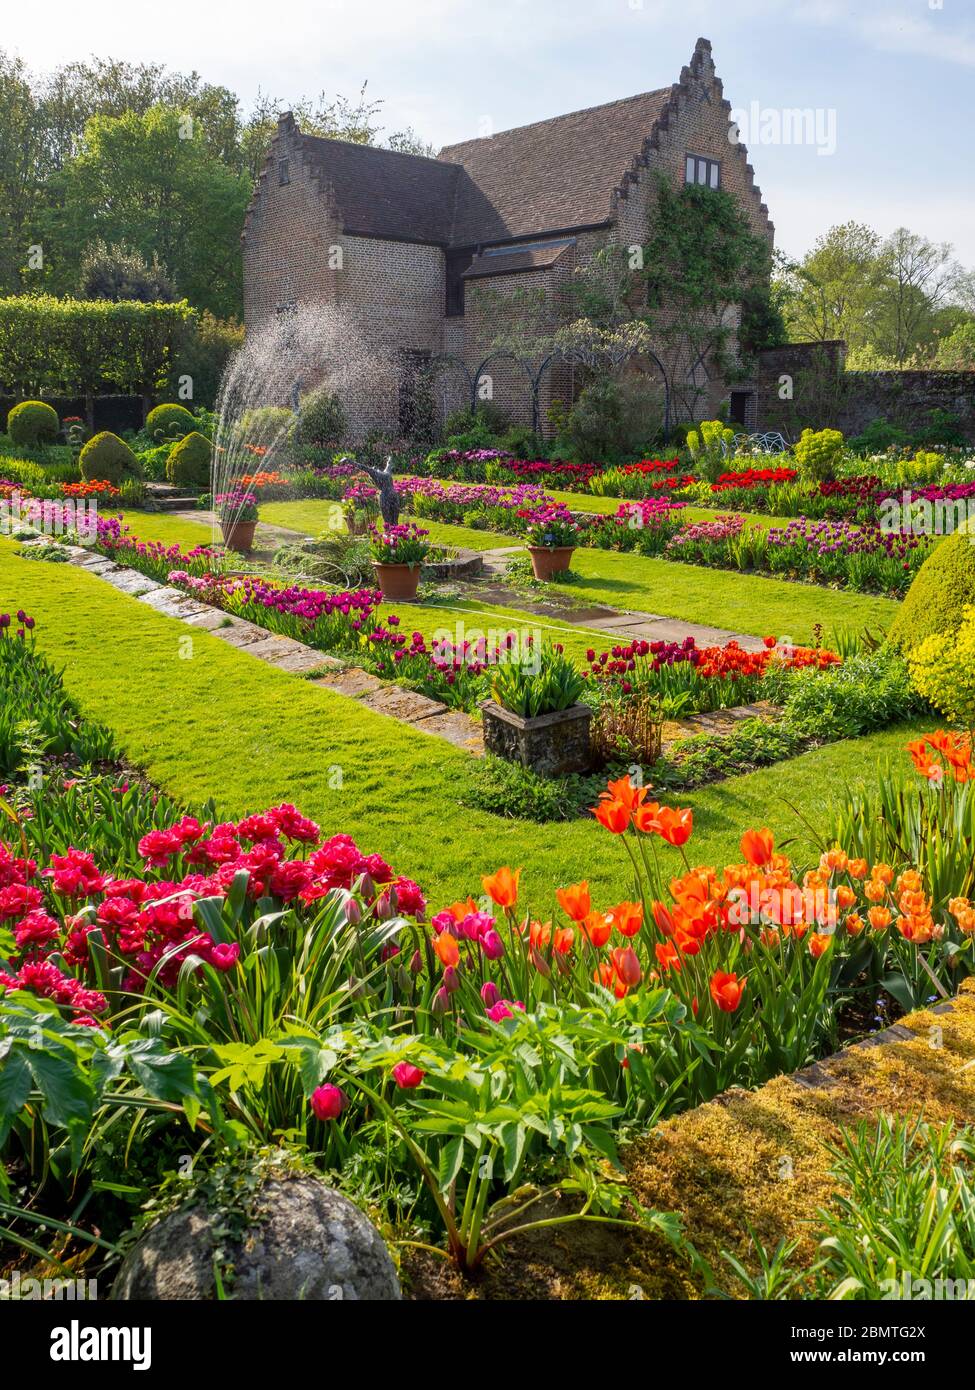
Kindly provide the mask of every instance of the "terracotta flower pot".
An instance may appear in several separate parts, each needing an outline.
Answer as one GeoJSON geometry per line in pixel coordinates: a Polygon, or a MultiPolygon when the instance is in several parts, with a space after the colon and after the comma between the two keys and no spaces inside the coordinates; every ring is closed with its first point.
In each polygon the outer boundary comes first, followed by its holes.
{"type": "Polygon", "coordinates": [[[225,545],[230,549],[243,554],[248,554],[252,550],[257,521],[235,521],[227,522],[221,521],[221,531],[225,545]]]}
{"type": "Polygon", "coordinates": [[[410,601],[416,598],[421,569],[420,565],[392,564],[382,564],[374,561],[373,566],[378,585],[385,598],[394,601],[410,601]]]}
{"type": "Polygon", "coordinates": [[[548,581],[553,574],[565,572],[569,570],[575,546],[550,547],[541,547],[527,546],[528,552],[531,559],[534,576],[538,581],[548,581]]]}

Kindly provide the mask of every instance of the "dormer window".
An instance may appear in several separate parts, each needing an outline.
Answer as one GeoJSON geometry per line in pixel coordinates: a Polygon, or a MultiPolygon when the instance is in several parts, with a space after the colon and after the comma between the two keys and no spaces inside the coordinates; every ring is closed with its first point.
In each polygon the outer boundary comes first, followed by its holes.
{"type": "Polygon", "coordinates": [[[286,157],[278,160],[278,179],[279,185],[286,185],[290,183],[289,161],[286,157]]]}
{"type": "Polygon", "coordinates": [[[685,167],[685,183],[702,185],[714,189],[720,188],[721,162],[687,153],[685,167]]]}

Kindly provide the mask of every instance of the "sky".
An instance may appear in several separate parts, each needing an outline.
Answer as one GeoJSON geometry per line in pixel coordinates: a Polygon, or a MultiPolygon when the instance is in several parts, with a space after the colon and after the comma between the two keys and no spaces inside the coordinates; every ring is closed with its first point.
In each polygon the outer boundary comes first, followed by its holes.
{"type": "Polygon", "coordinates": [[[366,79],[372,96],[383,100],[383,125],[390,131],[410,127],[436,147],[660,87],[676,81],[699,35],[709,38],[727,99],[745,116],[741,129],[782,250],[798,258],[832,224],[853,219],[887,234],[901,224],[934,240],[952,242],[963,265],[975,268],[975,0],[286,0],[278,7],[238,0],[168,0],[163,10],[142,0],[47,0],[43,7],[7,6],[0,43],[39,72],[92,53],[135,61],[157,61],[234,89],[247,107],[259,89],[287,104],[323,91],[354,96],[366,79]],[[784,110],[808,112],[802,140],[783,139],[784,110]]]}

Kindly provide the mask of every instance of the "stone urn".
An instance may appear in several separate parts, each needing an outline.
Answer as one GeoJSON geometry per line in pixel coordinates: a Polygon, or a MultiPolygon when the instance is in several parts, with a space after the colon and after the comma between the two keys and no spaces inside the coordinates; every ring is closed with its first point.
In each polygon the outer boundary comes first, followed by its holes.
{"type": "Polygon", "coordinates": [[[353,1202],[313,1176],[268,1178],[252,1200],[254,1209],[243,1220],[241,1212],[209,1208],[192,1200],[151,1226],[128,1252],[111,1292],[113,1300],[215,1300],[218,1294],[213,1261],[218,1247],[225,1251],[220,1271],[224,1296],[236,1301],[394,1301],[402,1297],[394,1263],[381,1236],[353,1202]],[[228,1240],[226,1231],[241,1230],[228,1240]]]}
{"type": "Polygon", "coordinates": [[[590,737],[591,708],[583,704],[576,704],[564,710],[527,718],[507,710],[497,702],[489,699],[481,704],[485,750],[495,756],[520,764],[541,776],[555,777],[588,770],[592,764],[590,737]]]}
{"type": "Polygon", "coordinates": [[[527,546],[535,579],[544,582],[550,580],[554,574],[569,571],[572,556],[576,547],[571,546],[545,547],[527,546]]]}
{"type": "Polygon", "coordinates": [[[221,531],[224,543],[227,548],[241,554],[247,554],[252,551],[257,521],[221,521],[221,531]]]}
{"type": "Polygon", "coordinates": [[[384,598],[391,601],[411,601],[416,599],[421,571],[421,565],[387,564],[374,561],[373,566],[378,587],[382,590],[384,598]]]}

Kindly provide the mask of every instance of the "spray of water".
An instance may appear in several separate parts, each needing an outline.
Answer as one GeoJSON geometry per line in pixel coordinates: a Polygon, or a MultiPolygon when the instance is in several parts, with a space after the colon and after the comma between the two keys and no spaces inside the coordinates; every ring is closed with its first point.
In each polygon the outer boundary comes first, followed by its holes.
{"type": "MultiPolygon", "coordinates": [[[[211,490],[214,501],[215,534],[221,517],[216,497],[246,493],[241,479],[258,471],[286,471],[294,456],[294,430],[301,396],[322,386],[338,397],[344,408],[353,438],[388,416],[390,393],[396,390],[395,364],[389,353],[370,341],[360,325],[337,306],[307,305],[283,312],[262,328],[248,333],[245,344],[231,357],[222,380],[216,404],[217,421],[211,467],[211,490]]],[[[238,506],[223,506],[224,519],[232,522],[238,506]]]]}

